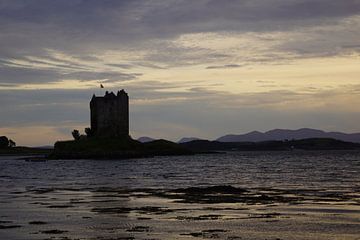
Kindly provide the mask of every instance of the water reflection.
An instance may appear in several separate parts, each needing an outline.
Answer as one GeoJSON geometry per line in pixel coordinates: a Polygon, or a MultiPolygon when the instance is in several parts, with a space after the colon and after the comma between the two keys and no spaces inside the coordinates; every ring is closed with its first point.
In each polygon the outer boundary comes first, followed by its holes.
{"type": "Polygon", "coordinates": [[[274,238],[299,239],[304,238],[303,232],[311,233],[305,239],[334,239],[340,236],[344,239],[355,239],[359,236],[360,202],[360,152],[241,152],[216,155],[204,155],[180,157],[166,157],[112,161],[101,161],[73,160],[38,162],[28,162],[1,157],[0,162],[0,235],[2,239],[171,239],[187,239],[191,237],[230,239],[243,238],[255,239],[274,238]],[[317,222],[315,226],[310,222],[317,222]]]}

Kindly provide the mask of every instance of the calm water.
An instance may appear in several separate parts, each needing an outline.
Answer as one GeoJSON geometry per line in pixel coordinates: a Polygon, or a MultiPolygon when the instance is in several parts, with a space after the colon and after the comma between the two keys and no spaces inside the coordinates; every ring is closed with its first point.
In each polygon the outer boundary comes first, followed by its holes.
{"type": "Polygon", "coordinates": [[[213,237],[223,239],[265,239],[264,236],[284,239],[333,239],[360,239],[360,223],[359,219],[360,207],[360,152],[297,152],[234,152],[225,154],[172,157],[162,157],[113,161],[93,160],[71,160],[39,162],[28,162],[0,156],[0,227],[0,239],[116,239],[184,239],[200,237],[207,238],[216,233],[213,237]],[[146,189],[161,191],[170,191],[177,188],[218,186],[226,185],[249,190],[259,189],[310,190],[306,197],[294,205],[275,201],[270,203],[260,202],[250,205],[244,202],[230,202],[211,204],[219,209],[211,211],[208,205],[197,203],[187,203],[149,194],[146,189]],[[123,206],[126,201],[126,211],[105,214],[96,211],[95,207],[106,207],[123,206]],[[248,217],[253,215],[264,216],[270,212],[276,212],[276,226],[267,219],[248,217]],[[155,207],[174,209],[165,213],[139,211],[144,207],[155,207]],[[204,216],[215,213],[220,217],[205,219],[190,218],[187,216],[204,216]],[[314,229],[308,224],[313,221],[324,224],[314,229]],[[31,225],[30,221],[44,221],[44,225],[31,225]],[[220,226],[222,231],[216,232],[205,230],[220,226]],[[143,195],[135,194],[133,189],[142,189],[143,195]],[[99,189],[111,189],[112,195],[99,189]],[[102,224],[114,225],[110,228],[102,228],[102,224]],[[330,198],[322,193],[334,193],[330,198]],[[308,215],[309,210],[312,214],[320,211],[319,215],[308,215]],[[319,199],[308,198],[315,194],[319,199]],[[304,230],[314,234],[304,235],[304,230]],[[333,215],[323,218],[330,211],[333,215]],[[293,233],[288,232],[292,223],[293,233]],[[292,215],[294,211],[304,215],[292,215]],[[59,229],[65,232],[50,232],[59,229]],[[157,229],[160,223],[164,228],[157,229]],[[129,191],[124,196],[124,190],[129,191]],[[136,207],[131,210],[128,206],[136,207]]]}
{"type": "Polygon", "coordinates": [[[230,185],[244,187],[309,188],[344,189],[353,189],[357,191],[360,186],[360,152],[337,152],[260,152],[232,153],[216,155],[205,155],[173,157],[161,157],[145,159],[137,159],[114,161],[103,161],[73,160],[38,162],[15,161],[6,157],[0,157],[0,180],[2,193],[17,189],[33,187],[104,187],[151,188],[176,188],[189,186],[230,185]]]}

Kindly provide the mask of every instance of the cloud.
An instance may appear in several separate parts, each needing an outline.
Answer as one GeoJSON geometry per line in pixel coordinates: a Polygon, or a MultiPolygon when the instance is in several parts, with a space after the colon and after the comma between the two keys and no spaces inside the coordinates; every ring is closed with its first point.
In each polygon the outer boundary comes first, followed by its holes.
{"type": "Polygon", "coordinates": [[[14,84],[35,83],[52,83],[61,81],[69,79],[71,80],[75,79],[76,80],[83,81],[100,80],[103,82],[115,82],[135,79],[142,74],[138,73],[126,73],[111,71],[103,71],[99,72],[95,71],[77,71],[68,73],[64,73],[58,70],[52,69],[34,69],[28,68],[8,67],[0,67],[0,82],[5,86],[14,86],[14,84]]]}
{"type": "Polygon", "coordinates": [[[53,126],[69,122],[84,122],[88,117],[88,101],[91,97],[91,91],[75,90],[0,90],[0,100],[1,104],[0,115],[1,115],[0,126],[18,126],[41,125],[41,124],[53,126]]]}
{"type": "Polygon", "coordinates": [[[61,77],[61,73],[55,70],[49,70],[41,69],[43,70],[35,69],[21,68],[15,67],[11,67],[1,66],[0,69],[0,82],[4,84],[8,84],[29,83],[46,83],[58,81],[61,77]]]}
{"type": "Polygon", "coordinates": [[[130,74],[118,72],[105,71],[103,72],[82,71],[81,71],[79,72],[74,72],[66,74],[65,73],[63,78],[68,79],[77,79],[82,81],[97,80],[103,80],[100,82],[107,82],[107,83],[111,82],[115,82],[127,80],[133,80],[137,78],[137,77],[142,75],[139,73],[130,73],[130,74]]]}
{"type": "MultiPolygon", "coordinates": [[[[329,0],[294,0],[284,1],[274,0],[264,1],[260,0],[230,1],[205,0],[193,1],[99,1],[52,1],[46,0],[36,1],[8,0],[1,3],[0,10],[1,31],[0,42],[1,46],[0,53],[5,58],[17,58],[27,55],[45,55],[45,49],[52,49],[76,55],[83,59],[89,59],[102,52],[109,50],[125,49],[131,51],[135,49],[143,49],[149,52],[148,60],[154,59],[156,55],[161,55],[167,52],[174,58],[178,58],[177,54],[172,54],[171,45],[163,46],[164,42],[173,40],[184,34],[210,32],[222,34],[230,32],[241,33],[254,32],[258,33],[281,32],[296,32],[305,28],[337,26],[343,20],[359,15],[360,9],[360,3],[356,0],[333,1],[329,0]],[[162,46],[157,45],[157,40],[162,40],[162,46]]],[[[342,39],[350,39],[351,30],[341,32],[342,39]]],[[[330,43],[333,38],[326,38],[330,43]]],[[[163,62],[170,60],[165,58],[163,62]]],[[[305,32],[305,39],[308,39],[305,32]]],[[[333,35],[337,34],[336,30],[333,35]]]]}
{"type": "Polygon", "coordinates": [[[133,68],[133,66],[129,64],[116,64],[112,63],[112,65],[111,63],[107,64],[106,65],[113,67],[115,67],[125,69],[129,69],[133,68]]]}
{"type": "Polygon", "coordinates": [[[242,67],[242,65],[234,64],[225,64],[227,65],[215,66],[209,66],[205,68],[208,69],[222,69],[233,68],[237,68],[242,67]]]}
{"type": "MultiPolygon", "coordinates": [[[[0,104],[0,126],[11,127],[23,126],[29,133],[31,126],[53,126],[49,132],[61,136],[69,129],[88,125],[89,117],[88,101],[93,93],[102,93],[96,88],[99,81],[104,82],[109,90],[124,86],[130,93],[133,129],[137,133],[144,132],[143,126],[161,131],[161,126],[167,126],[163,136],[190,135],[194,132],[201,137],[209,137],[242,128],[248,130],[267,130],[260,127],[280,125],[284,127],[336,125],[336,120],[349,129],[355,129],[356,124],[346,119],[356,119],[358,111],[350,108],[357,102],[359,90],[353,85],[342,88],[332,83],[311,84],[305,83],[306,74],[315,75],[314,69],[298,68],[305,73],[299,77],[288,69],[273,73],[278,69],[271,67],[281,64],[285,66],[297,65],[303,59],[330,59],[344,56],[354,60],[359,54],[360,1],[356,0],[335,1],[331,0],[244,0],[240,1],[224,0],[121,0],[86,0],[40,0],[36,1],[18,0],[1,0],[0,5],[0,104]],[[287,82],[276,79],[285,72],[289,75],[288,81],[301,82],[291,89],[283,87],[287,82]],[[241,79],[245,85],[228,86],[241,79]],[[25,88],[47,88],[42,90],[25,90],[25,88]],[[259,72],[250,74],[247,70],[252,68],[259,72]],[[87,89],[73,90],[74,86],[80,86],[87,89]],[[326,84],[335,89],[329,90],[326,84]],[[309,89],[302,88],[307,84],[309,89]]],[[[358,73],[350,70],[344,65],[341,71],[347,74],[342,81],[357,79],[358,73]]]]}
{"type": "Polygon", "coordinates": [[[43,0],[37,1],[3,0],[0,6],[0,46],[0,83],[4,86],[11,84],[37,84],[59,82],[69,79],[83,81],[102,80],[112,82],[136,79],[144,75],[142,68],[157,69],[169,69],[178,67],[199,65],[208,69],[228,69],[246,65],[288,63],[293,60],[304,58],[334,56],[346,54],[359,53],[358,42],[360,18],[360,3],[355,0],[334,1],[326,0],[294,0],[284,1],[274,0],[216,1],[212,0],[186,1],[144,1],[140,0],[126,1],[77,1],[43,0]]]}

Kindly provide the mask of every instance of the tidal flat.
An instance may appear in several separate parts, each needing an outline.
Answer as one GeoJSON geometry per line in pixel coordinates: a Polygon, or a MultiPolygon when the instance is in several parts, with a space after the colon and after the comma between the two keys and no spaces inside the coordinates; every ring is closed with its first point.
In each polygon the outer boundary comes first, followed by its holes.
{"type": "Polygon", "coordinates": [[[83,239],[98,240],[133,239],[243,239],[275,240],[280,239],[360,239],[360,152],[352,151],[304,152],[230,152],[226,154],[163,157],[113,161],[97,160],[61,160],[41,162],[29,162],[13,157],[0,157],[0,239],[42,239],[68,240],[83,239]]]}

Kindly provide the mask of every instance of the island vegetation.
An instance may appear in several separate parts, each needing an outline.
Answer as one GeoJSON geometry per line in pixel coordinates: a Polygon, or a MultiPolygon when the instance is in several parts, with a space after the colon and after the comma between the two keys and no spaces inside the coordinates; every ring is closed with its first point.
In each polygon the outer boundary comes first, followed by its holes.
{"type": "Polygon", "coordinates": [[[0,155],[48,155],[50,154],[52,150],[51,149],[39,148],[26,147],[20,146],[16,146],[16,142],[12,140],[5,136],[0,136],[0,155]]]}
{"type": "Polygon", "coordinates": [[[146,157],[170,155],[190,155],[195,153],[195,152],[179,144],[169,141],[161,139],[146,143],[142,143],[129,137],[103,137],[93,136],[90,130],[86,129],[86,135],[80,134],[78,130],[72,130],[73,140],[56,142],[54,146],[54,150],[49,157],[55,159],[107,159],[115,159],[133,158],[146,157]]]}

